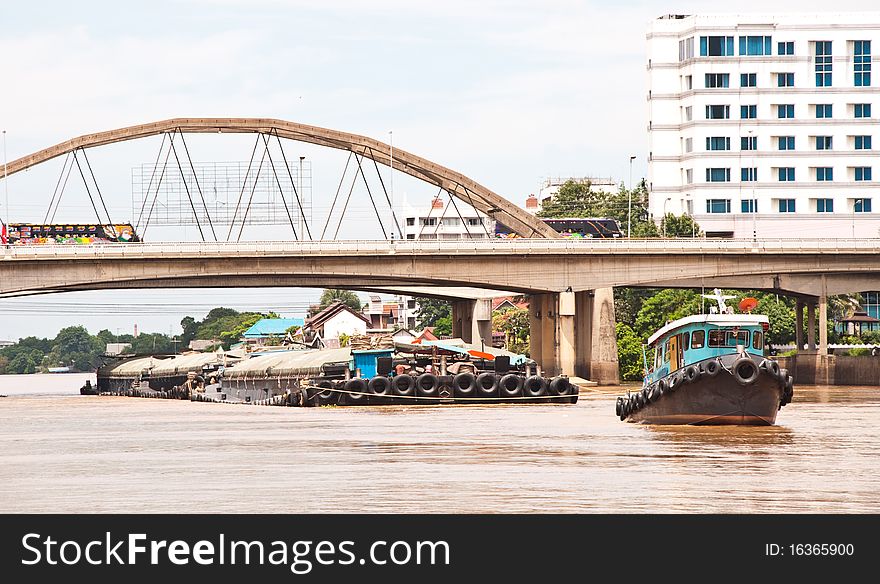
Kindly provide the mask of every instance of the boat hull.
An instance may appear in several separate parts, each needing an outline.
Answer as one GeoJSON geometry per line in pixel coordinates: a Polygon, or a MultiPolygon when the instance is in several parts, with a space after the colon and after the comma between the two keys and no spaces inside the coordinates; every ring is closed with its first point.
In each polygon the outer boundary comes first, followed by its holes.
{"type": "Polygon", "coordinates": [[[624,419],[631,422],[647,424],[732,425],[775,425],[778,410],[791,399],[791,380],[774,374],[764,368],[760,368],[756,362],[757,376],[752,382],[745,383],[733,373],[729,365],[718,367],[714,376],[708,374],[701,365],[699,377],[690,382],[679,380],[677,384],[672,383],[672,375],[667,378],[665,391],[659,392],[649,389],[641,394],[650,397],[641,400],[642,404],[628,412],[624,419]]]}

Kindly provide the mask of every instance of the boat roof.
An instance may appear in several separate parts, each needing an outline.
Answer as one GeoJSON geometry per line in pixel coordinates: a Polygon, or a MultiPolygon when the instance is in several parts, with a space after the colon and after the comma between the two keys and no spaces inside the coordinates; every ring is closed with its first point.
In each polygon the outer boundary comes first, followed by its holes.
{"type": "Polygon", "coordinates": [[[744,326],[751,325],[759,325],[763,323],[769,323],[769,319],[766,315],[744,314],[699,314],[681,318],[667,324],[652,335],[648,340],[648,344],[652,345],[658,340],[674,330],[689,324],[706,323],[706,324],[722,326],[740,325],[744,326]]]}

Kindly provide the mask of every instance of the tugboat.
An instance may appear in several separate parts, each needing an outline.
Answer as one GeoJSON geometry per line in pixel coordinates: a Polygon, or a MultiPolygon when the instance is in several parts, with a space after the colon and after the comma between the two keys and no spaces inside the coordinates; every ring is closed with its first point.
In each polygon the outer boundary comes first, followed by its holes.
{"type": "Polygon", "coordinates": [[[724,301],[735,297],[723,295],[718,288],[713,294],[703,296],[716,301],[718,305],[710,307],[710,313],[690,316],[668,323],[649,338],[647,347],[654,350],[654,361],[650,366],[644,356],[646,374],[641,391],[618,397],[615,411],[621,420],[646,424],[738,425],[774,425],[779,408],[791,402],[793,392],[793,377],[778,362],[764,355],[764,336],[769,327],[768,316],[751,314],[758,304],[754,298],[745,298],[738,304],[742,313],[735,313],[724,301]]]}

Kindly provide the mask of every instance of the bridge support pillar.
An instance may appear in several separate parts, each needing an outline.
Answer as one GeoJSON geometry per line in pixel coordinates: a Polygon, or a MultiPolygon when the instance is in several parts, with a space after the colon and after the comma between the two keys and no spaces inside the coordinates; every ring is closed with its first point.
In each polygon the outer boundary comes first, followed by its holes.
{"type": "Polygon", "coordinates": [[[619,383],[619,369],[616,336],[616,323],[614,307],[613,288],[599,288],[594,291],[590,332],[591,336],[589,373],[591,380],[603,385],[615,385],[619,383]]]}
{"type": "Polygon", "coordinates": [[[542,357],[541,364],[546,376],[555,376],[561,373],[558,358],[558,341],[557,334],[558,316],[557,309],[558,295],[550,293],[537,296],[540,302],[541,310],[541,324],[540,328],[542,357]]]}
{"type": "Polygon", "coordinates": [[[592,316],[594,295],[592,291],[575,292],[575,325],[576,351],[574,369],[574,374],[585,379],[591,379],[592,341],[592,316]]]}
{"type": "Polygon", "coordinates": [[[541,325],[542,321],[542,304],[540,300],[540,295],[534,295],[529,298],[529,357],[543,367],[542,346],[542,342],[543,338],[541,325]]]}
{"type": "Polygon", "coordinates": [[[810,301],[807,306],[807,328],[808,350],[813,351],[817,350],[816,341],[816,306],[814,302],[810,301]]]}
{"type": "Polygon", "coordinates": [[[473,329],[472,321],[474,300],[460,300],[452,302],[452,337],[459,338],[466,342],[471,342],[473,329]]]}
{"type": "Polygon", "coordinates": [[[819,297],[818,309],[819,313],[819,336],[818,355],[828,355],[827,306],[827,296],[823,295],[819,297]]]}
{"type": "Polygon", "coordinates": [[[483,346],[492,346],[492,299],[478,299],[471,302],[471,338],[470,342],[478,345],[482,343],[483,346]]]}
{"type": "Polygon", "coordinates": [[[575,292],[563,292],[558,295],[558,324],[559,344],[558,353],[559,369],[562,374],[574,376],[575,372],[577,344],[576,313],[575,292]]]}
{"type": "Polygon", "coordinates": [[[804,302],[800,300],[796,300],[795,319],[795,342],[798,352],[802,352],[804,348],[804,325],[803,318],[804,302]]]}

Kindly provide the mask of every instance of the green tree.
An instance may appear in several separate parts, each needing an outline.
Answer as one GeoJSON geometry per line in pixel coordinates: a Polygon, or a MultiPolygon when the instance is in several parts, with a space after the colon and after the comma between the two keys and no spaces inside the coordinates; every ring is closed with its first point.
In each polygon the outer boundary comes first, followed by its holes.
{"type": "Polygon", "coordinates": [[[354,311],[360,311],[362,307],[362,303],[357,294],[349,290],[335,289],[324,289],[321,294],[317,308],[316,313],[336,302],[342,302],[354,311]]]}
{"type": "Polygon", "coordinates": [[[105,348],[97,338],[90,335],[83,326],[71,326],[60,330],[54,339],[52,349],[43,360],[45,367],[66,366],[79,371],[90,371],[95,369],[101,361],[100,357],[105,348]]]}
{"type": "Polygon", "coordinates": [[[446,301],[432,298],[416,297],[417,307],[416,318],[420,328],[432,326],[439,326],[440,319],[448,319],[448,326],[449,330],[446,334],[451,334],[451,313],[452,311],[450,303],[446,301]]]}
{"type": "Polygon", "coordinates": [[[131,351],[136,354],[167,354],[176,352],[170,336],[160,333],[141,333],[131,341],[132,346],[131,351]]]}
{"type": "Polygon", "coordinates": [[[570,180],[561,185],[551,201],[545,202],[537,216],[545,218],[590,217],[598,217],[605,216],[609,200],[609,194],[602,191],[593,191],[590,182],[582,182],[570,180]]]}
{"type": "Polygon", "coordinates": [[[188,346],[190,342],[195,339],[199,324],[192,316],[186,316],[181,321],[182,334],[180,338],[183,346],[188,346]]]}
{"type": "Polygon", "coordinates": [[[643,342],[630,326],[619,321],[616,326],[618,353],[618,361],[619,373],[622,380],[627,381],[641,381],[644,375],[644,369],[643,354],[642,350],[643,342]]]}
{"type": "MultiPolygon", "coordinates": [[[[39,362],[32,353],[21,352],[14,357],[8,364],[8,373],[15,374],[31,374],[37,372],[39,369],[39,362]]],[[[41,358],[43,356],[38,354],[41,358]]]]}
{"type": "Polygon", "coordinates": [[[701,299],[698,293],[684,289],[663,289],[644,301],[636,319],[634,329],[644,341],[657,330],[663,327],[667,322],[701,312],[701,299]]]}
{"type": "Polygon", "coordinates": [[[678,216],[671,214],[666,214],[661,221],[660,231],[664,237],[699,237],[703,235],[700,226],[688,215],[682,215],[678,216]]]}
{"type": "Polygon", "coordinates": [[[530,328],[529,313],[528,309],[516,308],[508,308],[496,313],[492,317],[492,330],[505,333],[505,349],[518,353],[528,354],[529,350],[529,334],[530,328]]]}
{"type": "Polygon", "coordinates": [[[445,316],[437,319],[434,325],[434,334],[439,337],[443,336],[447,336],[447,337],[452,335],[452,320],[451,316],[445,316]]]}
{"type": "Polygon", "coordinates": [[[767,342],[774,345],[783,345],[795,342],[795,312],[791,301],[783,297],[778,298],[775,294],[758,293],[754,295],[759,302],[754,313],[768,315],[769,329],[766,333],[767,342]]]}

